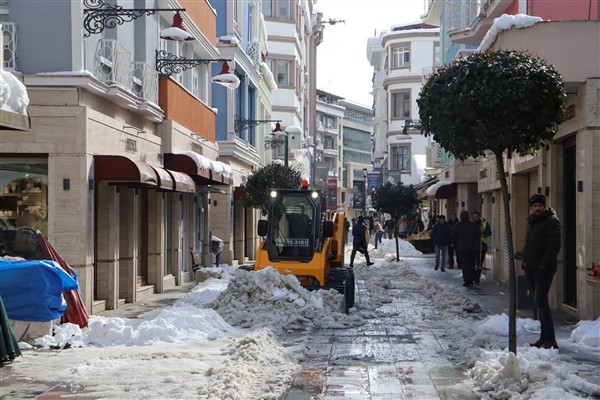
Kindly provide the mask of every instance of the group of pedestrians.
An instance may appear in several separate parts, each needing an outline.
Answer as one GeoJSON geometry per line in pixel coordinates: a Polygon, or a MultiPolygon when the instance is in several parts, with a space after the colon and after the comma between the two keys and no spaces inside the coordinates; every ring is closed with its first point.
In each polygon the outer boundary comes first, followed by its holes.
{"type": "Polygon", "coordinates": [[[481,274],[484,267],[485,257],[491,234],[491,227],[488,221],[482,218],[478,210],[469,215],[468,211],[464,210],[460,214],[458,222],[454,213],[447,223],[445,215],[438,215],[432,229],[432,239],[434,243],[436,259],[435,264],[435,270],[446,271],[447,259],[449,268],[454,268],[454,255],[456,255],[456,263],[463,273],[463,287],[479,287],[481,274]]]}
{"type": "MultiPolygon", "coordinates": [[[[539,348],[558,348],[548,296],[557,267],[557,259],[561,244],[561,224],[554,210],[546,206],[546,197],[538,193],[529,198],[530,214],[527,220],[525,242],[522,251],[518,253],[518,258],[522,260],[522,267],[533,294],[534,304],[538,312],[541,325],[540,339],[530,345],[539,348]]],[[[456,266],[462,270],[464,287],[478,287],[484,265],[490,237],[492,233],[490,223],[477,211],[470,213],[463,209],[458,220],[455,214],[451,214],[447,222],[445,215],[437,215],[435,224],[431,227],[432,237],[435,247],[435,270],[446,271],[446,265],[451,269],[456,266]]],[[[371,222],[363,216],[353,219],[353,245],[349,267],[353,267],[356,252],[364,253],[368,266],[373,265],[368,254],[369,232],[375,232],[375,248],[388,231],[387,226],[396,226],[394,219],[390,217],[382,222],[377,219],[371,222]]],[[[345,229],[348,230],[350,224],[345,220],[345,229]]]]}
{"type": "MultiPolygon", "coordinates": [[[[557,259],[561,246],[561,224],[554,210],[546,205],[546,197],[537,192],[529,198],[530,215],[528,216],[523,250],[514,257],[522,260],[522,267],[533,294],[534,305],[538,313],[541,327],[540,338],[530,346],[548,349],[553,348],[558,349],[549,300],[549,293],[557,267],[557,259]]],[[[432,228],[432,238],[434,242],[436,255],[435,270],[445,271],[447,252],[453,248],[456,252],[456,265],[461,268],[465,287],[478,287],[491,234],[491,227],[488,221],[481,217],[480,213],[476,211],[470,214],[463,209],[457,222],[447,222],[444,215],[437,216],[437,222],[432,228]]],[[[449,257],[449,268],[453,268],[452,256],[449,257]]]]}

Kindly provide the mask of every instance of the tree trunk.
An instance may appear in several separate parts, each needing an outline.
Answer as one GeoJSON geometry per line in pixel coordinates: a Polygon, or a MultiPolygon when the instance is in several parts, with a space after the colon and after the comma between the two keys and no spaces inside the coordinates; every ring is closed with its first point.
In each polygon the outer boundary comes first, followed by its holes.
{"type": "Polygon", "coordinates": [[[496,159],[496,163],[501,185],[503,200],[505,218],[506,240],[506,250],[508,254],[509,274],[509,329],[508,333],[509,339],[509,351],[517,355],[516,322],[516,277],[514,255],[512,229],[510,211],[510,206],[508,186],[503,161],[503,156],[502,151],[494,151],[496,159]]]}

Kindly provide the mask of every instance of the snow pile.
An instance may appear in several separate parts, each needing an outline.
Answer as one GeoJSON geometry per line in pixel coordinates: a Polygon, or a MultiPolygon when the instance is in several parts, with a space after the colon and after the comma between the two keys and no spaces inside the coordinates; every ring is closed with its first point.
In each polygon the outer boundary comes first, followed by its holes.
{"type": "Polygon", "coordinates": [[[0,109],[7,111],[23,114],[27,114],[27,107],[29,104],[29,100],[26,88],[24,84],[10,72],[0,69],[0,109]]]}
{"type": "Polygon", "coordinates": [[[266,327],[279,334],[288,329],[329,328],[341,328],[360,325],[365,322],[360,315],[349,316],[342,312],[342,295],[334,290],[327,290],[309,291],[303,288],[295,276],[291,275],[281,275],[275,268],[269,267],[263,270],[252,272],[237,270],[234,278],[224,292],[210,306],[223,316],[229,324],[245,328],[257,328],[266,327]]]}
{"type": "Polygon", "coordinates": [[[281,347],[269,329],[257,329],[245,336],[234,340],[222,353],[228,359],[221,367],[208,369],[206,373],[210,380],[197,391],[200,398],[217,400],[226,399],[236,400],[251,399],[278,399],[280,394],[286,390],[295,374],[300,368],[295,362],[293,355],[281,347]],[[264,387],[255,385],[257,381],[262,382],[267,382],[267,391],[264,387]],[[273,374],[274,369],[277,373],[273,374]]]}
{"type": "Polygon", "coordinates": [[[519,350],[519,356],[509,353],[495,351],[491,352],[483,351],[481,358],[469,372],[472,378],[481,391],[490,393],[491,397],[495,399],[522,398],[548,399],[569,399],[578,398],[582,395],[593,396],[600,396],[600,386],[586,381],[571,372],[564,364],[557,362],[557,358],[561,358],[557,350],[545,350],[527,346],[519,350]]]}

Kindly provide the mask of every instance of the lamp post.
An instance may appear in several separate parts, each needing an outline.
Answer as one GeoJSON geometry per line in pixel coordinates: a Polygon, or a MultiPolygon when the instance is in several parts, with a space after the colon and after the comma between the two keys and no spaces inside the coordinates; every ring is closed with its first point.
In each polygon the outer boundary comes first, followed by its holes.
{"type": "Polygon", "coordinates": [[[364,189],[363,198],[363,206],[362,213],[365,217],[366,215],[366,210],[367,190],[367,168],[363,168],[362,170],[363,176],[363,186],[364,184],[363,191],[364,189]]]}
{"type": "Polygon", "coordinates": [[[271,135],[275,137],[282,137],[284,138],[283,142],[278,140],[271,140],[269,141],[265,140],[265,148],[278,148],[283,143],[284,147],[284,164],[287,168],[289,165],[289,135],[299,134],[303,131],[299,127],[293,126],[289,126],[284,130],[282,130],[280,122],[276,122],[276,126],[271,135]]]}

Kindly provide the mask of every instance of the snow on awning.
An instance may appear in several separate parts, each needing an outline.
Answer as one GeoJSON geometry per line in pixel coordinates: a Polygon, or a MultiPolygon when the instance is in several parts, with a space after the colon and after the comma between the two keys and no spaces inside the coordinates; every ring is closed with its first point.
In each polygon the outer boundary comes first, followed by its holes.
{"type": "Polygon", "coordinates": [[[190,151],[179,153],[168,153],[164,155],[164,161],[165,167],[171,170],[182,172],[191,176],[200,184],[219,184],[232,185],[233,181],[233,171],[231,166],[215,160],[211,160],[198,153],[190,151]]]}
{"type": "Polygon", "coordinates": [[[443,180],[429,187],[428,187],[426,191],[427,195],[431,196],[435,195],[435,199],[447,199],[456,196],[457,192],[457,188],[455,183],[451,181],[443,180]]]}

